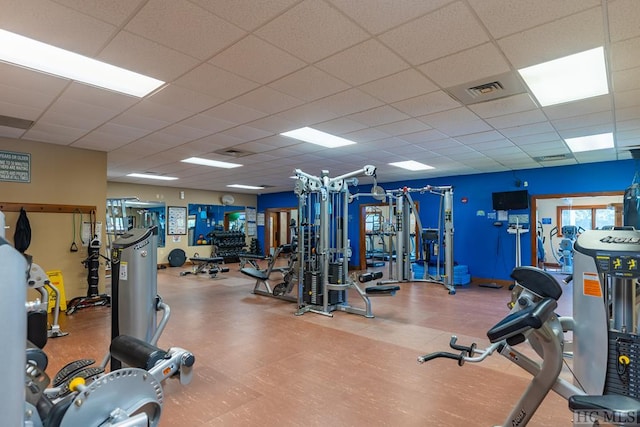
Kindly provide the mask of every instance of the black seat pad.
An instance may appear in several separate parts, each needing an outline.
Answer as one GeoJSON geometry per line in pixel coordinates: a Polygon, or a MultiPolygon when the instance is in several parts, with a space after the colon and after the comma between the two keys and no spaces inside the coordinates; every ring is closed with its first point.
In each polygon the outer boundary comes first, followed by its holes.
{"type": "Polygon", "coordinates": [[[223,262],[225,258],[221,257],[211,257],[207,258],[203,257],[192,257],[191,256],[190,261],[195,262],[218,263],[223,262]]]}
{"type": "MultiPolygon", "coordinates": [[[[632,397],[620,395],[586,395],[584,396],[576,395],[569,398],[569,407],[573,412],[578,411],[599,411],[617,414],[627,414],[634,413],[638,414],[640,411],[640,401],[632,397]]],[[[638,419],[637,414],[633,419],[638,419]]]]}
{"type": "Polygon", "coordinates": [[[253,254],[247,253],[239,253],[238,256],[239,258],[252,259],[259,259],[263,260],[266,259],[266,256],[262,255],[253,254]]]}
{"type": "Polygon", "coordinates": [[[268,279],[268,275],[263,271],[259,270],[255,268],[243,268],[239,271],[244,274],[257,279],[266,280],[268,279]]]}
{"type": "Polygon", "coordinates": [[[365,290],[367,294],[371,294],[390,293],[400,290],[400,286],[394,285],[377,285],[379,286],[375,286],[367,287],[365,290]]]}
{"type": "Polygon", "coordinates": [[[511,277],[519,283],[523,287],[544,298],[549,297],[558,300],[562,294],[562,289],[556,279],[548,272],[532,266],[521,266],[516,268],[511,272],[511,277]]]}

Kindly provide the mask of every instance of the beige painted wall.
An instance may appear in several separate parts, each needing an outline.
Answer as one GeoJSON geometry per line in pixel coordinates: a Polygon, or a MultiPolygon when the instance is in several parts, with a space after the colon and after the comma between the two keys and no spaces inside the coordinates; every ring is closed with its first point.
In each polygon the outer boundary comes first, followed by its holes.
{"type": "MultiPolygon", "coordinates": [[[[96,206],[97,221],[104,223],[105,218],[107,183],[106,185],[107,157],[105,152],[94,151],[8,138],[0,138],[0,150],[27,153],[31,153],[31,183],[0,182],[0,202],[21,203],[31,203],[96,206]]],[[[27,253],[33,256],[33,261],[41,266],[45,271],[54,270],[62,271],[67,301],[77,296],[85,296],[87,292],[87,272],[81,261],[87,257],[87,249],[82,247],[76,236],[79,252],[70,252],[70,247],[73,240],[73,214],[27,212],[32,230],[32,238],[27,253]]],[[[6,230],[6,238],[12,243],[18,213],[5,212],[6,224],[11,227],[6,230]]],[[[101,270],[100,290],[105,291],[104,261],[101,270]]],[[[30,293],[29,298],[33,298],[38,294],[30,293]]]]}
{"type": "MultiPolygon", "coordinates": [[[[221,198],[223,194],[232,194],[235,199],[234,206],[257,207],[257,196],[244,194],[225,192],[226,193],[217,192],[150,185],[129,184],[114,182],[107,183],[107,198],[136,197],[142,201],[164,202],[166,206],[179,206],[188,207],[188,203],[199,204],[221,205],[221,198]],[[184,190],[184,199],[180,199],[180,192],[184,190]]],[[[168,256],[171,250],[178,248],[183,249],[188,257],[199,251],[202,255],[202,247],[194,246],[188,246],[188,239],[186,234],[181,236],[166,236],[166,243],[164,248],[158,248],[158,263],[168,263],[168,256]],[[180,241],[173,242],[174,237],[180,241]]]]}

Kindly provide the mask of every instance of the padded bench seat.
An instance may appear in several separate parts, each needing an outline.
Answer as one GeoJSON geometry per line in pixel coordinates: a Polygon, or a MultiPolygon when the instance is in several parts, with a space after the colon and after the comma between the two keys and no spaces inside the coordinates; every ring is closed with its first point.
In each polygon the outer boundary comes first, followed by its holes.
{"type": "Polygon", "coordinates": [[[400,290],[400,286],[396,285],[376,285],[378,286],[373,286],[365,288],[365,292],[367,295],[376,296],[389,295],[393,296],[396,292],[400,290]]]}
{"type": "Polygon", "coordinates": [[[254,268],[243,268],[239,271],[244,274],[253,278],[265,281],[266,279],[267,281],[269,277],[267,272],[254,268]]]}
{"type": "Polygon", "coordinates": [[[632,397],[621,395],[586,395],[584,396],[576,395],[569,398],[569,407],[572,412],[587,411],[594,411],[603,415],[607,414],[614,419],[619,419],[632,418],[637,421],[640,414],[640,401],[632,397]]]}

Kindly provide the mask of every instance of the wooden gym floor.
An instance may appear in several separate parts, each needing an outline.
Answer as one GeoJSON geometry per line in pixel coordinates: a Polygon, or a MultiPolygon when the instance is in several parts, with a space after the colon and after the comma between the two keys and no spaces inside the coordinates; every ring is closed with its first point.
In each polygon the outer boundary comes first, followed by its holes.
{"type": "MultiPolygon", "coordinates": [[[[480,347],[488,345],[485,332],[506,314],[510,293],[507,289],[492,289],[475,286],[457,287],[457,295],[449,295],[441,285],[424,283],[403,283],[396,296],[372,298],[374,319],[337,311],[332,318],[311,313],[294,317],[295,304],[250,293],[255,282],[238,272],[238,264],[229,264],[230,272],[211,279],[206,275],[178,275],[188,267],[158,270],[158,292],[171,308],[171,318],[159,343],[160,347],[178,346],[190,350],[196,357],[193,382],[186,387],[172,379],[164,383],[165,402],[160,426],[448,426],[493,426],[501,423],[530,381],[529,375],[496,353],[481,364],[466,364],[460,368],[454,360],[440,359],[419,366],[415,358],[425,353],[447,349],[451,334],[457,335],[461,344],[477,342],[480,347]]],[[[105,306],[81,310],[69,316],[61,314],[61,327],[69,336],[49,340],[45,349],[49,357],[48,375],[52,376],[67,362],[81,358],[101,360],[107,351],[110,334],[110,309],[105,306]]],[[[551,392],[529,425],[562,427],[573,425],[566,401],[551,392]]],[[[560,315],[571,315],[569,288],[558,310],[560,315]]],[[[352,295],[349,302],[357,306],[361,300],[352,295]]]]}

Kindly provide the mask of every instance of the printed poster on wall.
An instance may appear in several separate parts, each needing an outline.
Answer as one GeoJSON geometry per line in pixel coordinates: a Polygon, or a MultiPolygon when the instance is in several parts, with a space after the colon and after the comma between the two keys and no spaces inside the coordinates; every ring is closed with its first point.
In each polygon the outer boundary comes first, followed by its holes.
{"type": "Polygon", "coordinates": [[[167,223],[167,235],[187,235],[187,207],[168,206],[167,223]]]}

